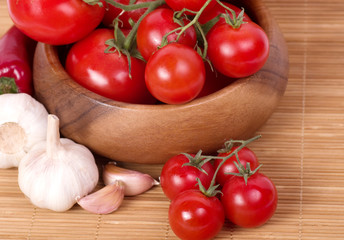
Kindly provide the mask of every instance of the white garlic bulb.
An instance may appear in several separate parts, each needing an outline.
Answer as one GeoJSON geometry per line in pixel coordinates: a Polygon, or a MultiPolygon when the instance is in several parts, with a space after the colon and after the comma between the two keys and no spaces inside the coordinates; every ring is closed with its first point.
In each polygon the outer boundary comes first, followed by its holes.
{"type": "Polygon", "coordinates": [[[93,190],[97,184],[99,179],[99,174],[93,154],[84,146],[76,143],[69,139],[63,138],[60,139],[59,128],[59,119],[54,115],[49,115],[48,120],[47,141],[36,145],[22,160],[18,168],[18,182],[21,190],[31,201],[35,205],[41,208],[44,208],[59,212],[65,211],[71,208],[76,202],[76,198],[85,196],[93,190]]]}
{"type": "Polygon", "coordinates": [[[44,106],[28,94],[23,93],[9,94],[0,95],[0,168],[6,168],[17,167],[20,161],[35,144],[46,139],[47,123],[46,118],[47,120],[48,113],[44,106]]]}

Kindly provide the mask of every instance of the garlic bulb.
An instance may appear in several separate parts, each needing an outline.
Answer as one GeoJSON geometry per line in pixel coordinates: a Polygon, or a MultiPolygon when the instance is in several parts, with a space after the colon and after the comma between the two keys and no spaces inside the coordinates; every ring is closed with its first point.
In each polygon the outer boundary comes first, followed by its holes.
{"type": "Polygon", "coordinates": [[[136,171],[123,168],[117,166],[113,163],[109,163],[104,166],[102,177],[103,175],[103,180],[105,185],[111,184],[117,181],[122,181],[124,185],[124,196],[133,196],[138,195],[148,190],[154,186],[160,183],[149,175],[136,171]]]}
{"type": "Polygon", "coordinates": [[[6,168],[17,167],[20,161],[35,144],[46,139],[47,123],[46,118],[47,120],[48,113],[44,106],[28,94],[24,93],[18,93],[14,94],[6,94],[0,95],[0,168],[6,168]]]}
{"type": "Polygon", "coordinates": [[[63,138],[60,139],[59,128],[59,119],[53,115],[48,115],[47,141],[38,144],[23,158],[18,167],[18,182],[21,190],[31,201],[35,205],[41,208],[46,208],[55,211],[61,212],[70,209],[76,202],[76,197],[86,195],[94,189],[98,182],[99,174],[93,154],[84,146],[76,143],[69,139],[63,138]]]}

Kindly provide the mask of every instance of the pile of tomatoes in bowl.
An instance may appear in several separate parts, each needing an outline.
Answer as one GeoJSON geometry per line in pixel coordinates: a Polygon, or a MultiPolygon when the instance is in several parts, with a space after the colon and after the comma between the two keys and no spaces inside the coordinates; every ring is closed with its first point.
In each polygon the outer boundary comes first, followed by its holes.
{"type": "Polygon", "coordinates": [[[40,0],[32,2],[12,0],[8,0],[9,13],[15,25],[23,32],[34,40],[53,45],[69,45],[65,66],[66,71],[74,80],[87,89],[112,100],[140,104],[182,104],[214,92],[230,84],[234,79],[250,76],[263,67],[269,55],[269,40],[263,29],[258,25],[241,9],[227,1],[213,0],[195,0],[191,1],[171,0],[82,0],[46,1],[40,0]]]}

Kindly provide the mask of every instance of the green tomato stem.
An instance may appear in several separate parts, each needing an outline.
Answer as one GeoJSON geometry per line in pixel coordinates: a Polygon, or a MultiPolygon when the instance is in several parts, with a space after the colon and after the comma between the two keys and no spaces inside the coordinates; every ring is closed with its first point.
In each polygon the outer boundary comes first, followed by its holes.
{"type": "Polygon", "coordinates": [[[199,18],[205,9],[209,4],[212,0],[207,0],[202,7],[196,14],[192,20],[186,25],[182,28],[180,32],[179,32],[176,40],[178,41],[182,34],[190,27],[196,23],[197,23],[199,18]]]}
{"type": "MultiPolygon", "coordinates": [[[[225,157],[212,157],[213,159],[222,159],[215,172],[213,177],[209,188],[207,192],[206,193],[207,196],[213,196],[215,184],[216,182],[216,177],[221,167],[226,161],[227,160],[238,153],[240,150],[250,143],[260,138],[261,136],[262,135],[258,135],[248,140],[234,140],[230,142],[234,143],[238,143],[242,144],[227,156],[225,157]]],[[[212,158],[210,157],[212,156],[201,156],[204,158],[212,158]]]]}
{"type": "Polygon", "coordinates": [[[232,16],[232,18],[227,14],[225,14],[225,17],[226,23],[230,25],[234,28],[238,28],[242,25],[240,24],[247,23],[243,21],[244,15],[244,11],[243,7],[242,10],[238,16],[236,16],[236,14],[234,10],[223,4],[220,0],[216,0],[219,5],[220,5],[227,10],[231,12],[232,16]]]}
{"type": "Polygon", "coordinates": [[[130,11],[139,9],[144,8],[149,8],[154,2],[158,2],[159,1],[147,2],[135,4],[131,4],[127,5],[119,3],[113,0],[103,0],[107,3],[121,9],[125,11],[130,11]]]}
{"type": "MultiPolygon", "coordinates": [[[[124,42],[124,49],[125,49],[130,52],[131,49],[134,44],[136,37],[137,30],[141,22],[146,15],[147,17],[147,15],[158,7],[164,4],[166,2],[163,0],[156,0],[156,1],[139,4],[136,4],[133,6],[137,5],[148,6],[147,10],[145,12],[139,19],[135,24],[124,42]]],[[[110,1],[112,2],[114,0],[107,0],[105,1],[110,1]]],[[[137,9],[139,8],[134,8],[137,9]]]]}
{"type": "Polygon", "coordinates": [[[203,47],[202,58],[205,59],[206,59],[207,56],[208,44],[205,34],[199,22],[197,21],[195,24],[196,28],[200,31],[199,32],[201,35],[203,42],[203,47]]]}

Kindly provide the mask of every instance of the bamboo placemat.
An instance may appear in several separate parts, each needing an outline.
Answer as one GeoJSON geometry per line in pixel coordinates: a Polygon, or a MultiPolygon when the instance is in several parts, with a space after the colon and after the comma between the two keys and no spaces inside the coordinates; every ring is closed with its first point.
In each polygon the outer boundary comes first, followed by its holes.
{"type": "MultiPolygon", "coordinates": [[[[344,239],[344,53],[344,0],[264,0],[280,25],[288,45],[290,60],[290,75],[287,90],[278,108],[266,124],[258,131],[264,137],[250,145],[264,165],[261,171],[270,177],[276,184],[279,195],[279,202],[276,214],[267,224],[260,228],[250,229],[238,228],[227,223],[216,239],[344,239]]],[[[76,206],[66,213],[57,213],[33,207],[20,191],[17,184],[17,169],[0,170],[0,239],[119,239],[177,239],[169,227],[167,216],[169,202],[164,196],[159,186],[144,194],[136,197],[126,198],[123,204],[117,212],[109,215],[100,215],[90,214],[76,206]]],[[[0,0],[0,36],[10,27],[11,21],[8,16],[5,0],[0,0]]],[[[158,175],[160,166],[132,166],[158,175]]]]}

